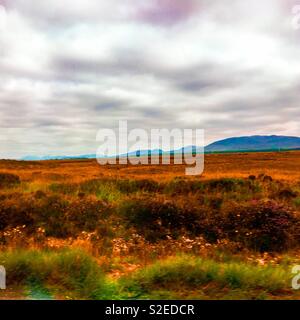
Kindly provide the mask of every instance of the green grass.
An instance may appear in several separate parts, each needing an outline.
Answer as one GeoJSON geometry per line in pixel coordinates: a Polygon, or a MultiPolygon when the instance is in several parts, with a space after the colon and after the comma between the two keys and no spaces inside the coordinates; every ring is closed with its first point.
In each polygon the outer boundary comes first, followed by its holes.
{"type": "Polygon", "coordinates": [[[44,286],[44,284],[38,281],[30,281],[30,282],[27,287],[27,295],[29,299],[36,300],[53,300],[54,298],[52,294],[49,289],[44,286]]]}
{"type": "Polygon", "coordinates": [[[62,194],[67,195],[74,195],[79,192],[78,191],[79,188],[77,184],[73,183],[53,183],[49,185],[49,190],[54,193],[62,194]]]}
{"type": "Polygon", "coordinates": [[[111,202],[116,201],[122,198],[122,193],[117,187],[116,183],[112,181],[112,182],[104,180],[105,181],[97,180],[89,180],[80,184],[70,183],[54,183],[49,186],[49,190],[54,193],[59,194],[69,195],[73,196],[79,193],[88,194],[88,195],[93,194],[100,200],[111,202]]]}
{"type": "Polygon", "coordinates": [[[46,288],[53,286],[59,289],[58,292],[69,292],[83,298],[95,298],[101,296],[105,280],[104,275],[94,259],[80,250],[41,251],[29,250],[19,250],[15,251],[8,251],[0,253],[0,264],[6,268],[7,280],[8,287],[21,284],[29,288],[29,295],[36,295],[42,294],[50,297],[51,295],[46,288]]]}
{"type": "Polygon", "coordinates": [[[168,298],[175,297],[179,298],[184,294],[186,298],[194,292],[194,297],[208,297],[212,298],[222,291],[226,297],[230,292],[233,299],[235,295],[247,297],[247,292],[255,292],[256,297],[277,294],[281,291],[290,289],[290,280],[291,276],[289,268],[285,268],[278,266],[259,266],[238,262],[221,263],[211,260],[203,259],[185,255],[171,258],[157,262],[141,270],[130,277],[126,277],[121,280],[123,294],[129,298],[168,298]]]}
{"type": "Polygon", "coordinates": [[[146,192],[155,191],[159,189],[159,185],[153,181],[149,180],[131,180],[127,179],[111,180],[89,180],[81,183],[80,187],[80,191],[89,194],[95,194],[99,199],[108,201],[112,202],[122,200],[127,194],[136,194],[142,192],[146,192]]]}
{"type": "Polygon", "coordinates": [[[204,259],[189,255],[180,255],[162,260],[117,279],[110,279],[109,274],[104,274],[103,270],[92,257],[81,251],[72,249],[73,250],[45,251],[24,250],[0,252],[0,264],[5,266],[7,274],[7,285],[11,287],[22,286],[26,290],[28,299],[54,299],[58,297],[77,299],[221,299],[263,299],[284,294],[292,297],[293,293],[290,282],[292,276],[290,266],[286,265],[280,266],[260,266],[237,261],[218,262],[211,259],[204,259]]]}
{"type": "Polygon", "coordinates": [[[96,195],[99,200],[107,201],[110,202],[114,202],[124,198],[124,195],[113,185],[103,185],[97,190],[96,195]]]}
{"type": "Polygon", "coordinates": [[[294,205],[297,207],[300,207],[300,197],[297,197],[294,201],[294,205]]]}

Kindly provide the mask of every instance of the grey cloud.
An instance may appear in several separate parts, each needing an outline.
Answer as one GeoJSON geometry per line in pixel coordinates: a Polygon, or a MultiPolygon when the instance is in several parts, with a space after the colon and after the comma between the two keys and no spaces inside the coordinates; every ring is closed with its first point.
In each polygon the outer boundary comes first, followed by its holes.
{"type": "Polygon", "coordinates": [[[298,59],[300,51],[299,33],[289,28],[289,5],[283,5],[283,0],[267,0],[263,3],[244,3],[238,0],[210,1],[181,1],[177,0],[151,1],[116,0],[110,1],[54,0],[50,2],[27,0],[6,0],[8,15],[8,34],[0,34],[0,44],[5,46],[0,51],[0,116],[1,156],[13,157],[28,154],[70,154],[93,153],[96,147],[95,136],[98,129],[116,126],[119,119],[129,119],[132,127],[152,128],[156,127],[205,128],[208,141],[228,136],[261,133],[283,133],[299,135],[299,104],[300,64],[298,59]]]}

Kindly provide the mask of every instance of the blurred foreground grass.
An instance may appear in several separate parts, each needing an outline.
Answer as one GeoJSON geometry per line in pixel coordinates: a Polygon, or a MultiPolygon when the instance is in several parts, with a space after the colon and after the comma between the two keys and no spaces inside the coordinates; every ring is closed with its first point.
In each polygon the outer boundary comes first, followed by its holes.
{"type": "Polygon", "coordinates": [[[112,278],[110,272],[101,266],[96,259],[81,250],[75,249],[70,250],[65,249],[60,251],[44,250],[10,250],[0,253],[0,264],[5,266],[7,274],[7,286],[11,288],[16,287],[25,289],[24,299],[157,299],[254,299],[295,298],[296,292],[291,289],[292,266],[287,264],[262,266],[236,261],[220,261],[188,255],[178,255],[163,259],[117,278],[112,278]]]}

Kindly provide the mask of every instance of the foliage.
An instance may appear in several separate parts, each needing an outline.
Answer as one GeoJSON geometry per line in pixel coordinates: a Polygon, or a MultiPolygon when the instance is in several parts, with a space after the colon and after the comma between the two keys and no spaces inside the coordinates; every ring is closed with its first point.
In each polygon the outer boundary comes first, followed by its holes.
{"type": "Polygon", "coordinates": [[[9,188],[20,184],[21,182],[19,176],[15,174],[9,173],[0,173],[0,188],[9,188]]]}

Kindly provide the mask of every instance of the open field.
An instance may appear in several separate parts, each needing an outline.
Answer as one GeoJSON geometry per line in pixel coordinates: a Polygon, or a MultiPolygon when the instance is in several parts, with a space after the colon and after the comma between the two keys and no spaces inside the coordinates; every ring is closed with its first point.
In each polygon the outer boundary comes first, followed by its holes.
{"type": "Polygon", "coordinates": [[[0,264],[6,267],[8,289],[0,291],[0,299],[138,299],[146,298],[177,299],[291,299],[300,298],[300,292],[291,288],[292,267],[300,263],[300,151],[270,153],[209,154],[205,156],[205,170],[202,176],[186,177],[184,165],[129,166],[119,165],[101,166],[94,160],[75,160],[32,162],[0,161],[0,264]]]}
{"type": "MultiPolygon", "coordinates": [[[[184,165],[161,166],[151,165],[147,166],[143,165],[138,166],[114,165],[102,167],[94,160],[34,161],[19,161],[1,160],[0,167],[1,172],[16,172],[25,182],[46,183],[53,181],[70,181],[79,182],[88,179],[107,177],[118,178],[150,178],[158,181],[171,179],[180,176],[184,176],[184,165]]],[[[300,179],[300,173],[299,169],[300,159],[300,151],[292,151],[290,152],[234,153],[212,154],[205,155],[205,171],[201,178],[202,179],[229,177],[247,177],[251,174],[258,175],[261,173],[272,175],[275,179],[294,180],[300,179]]]]}

